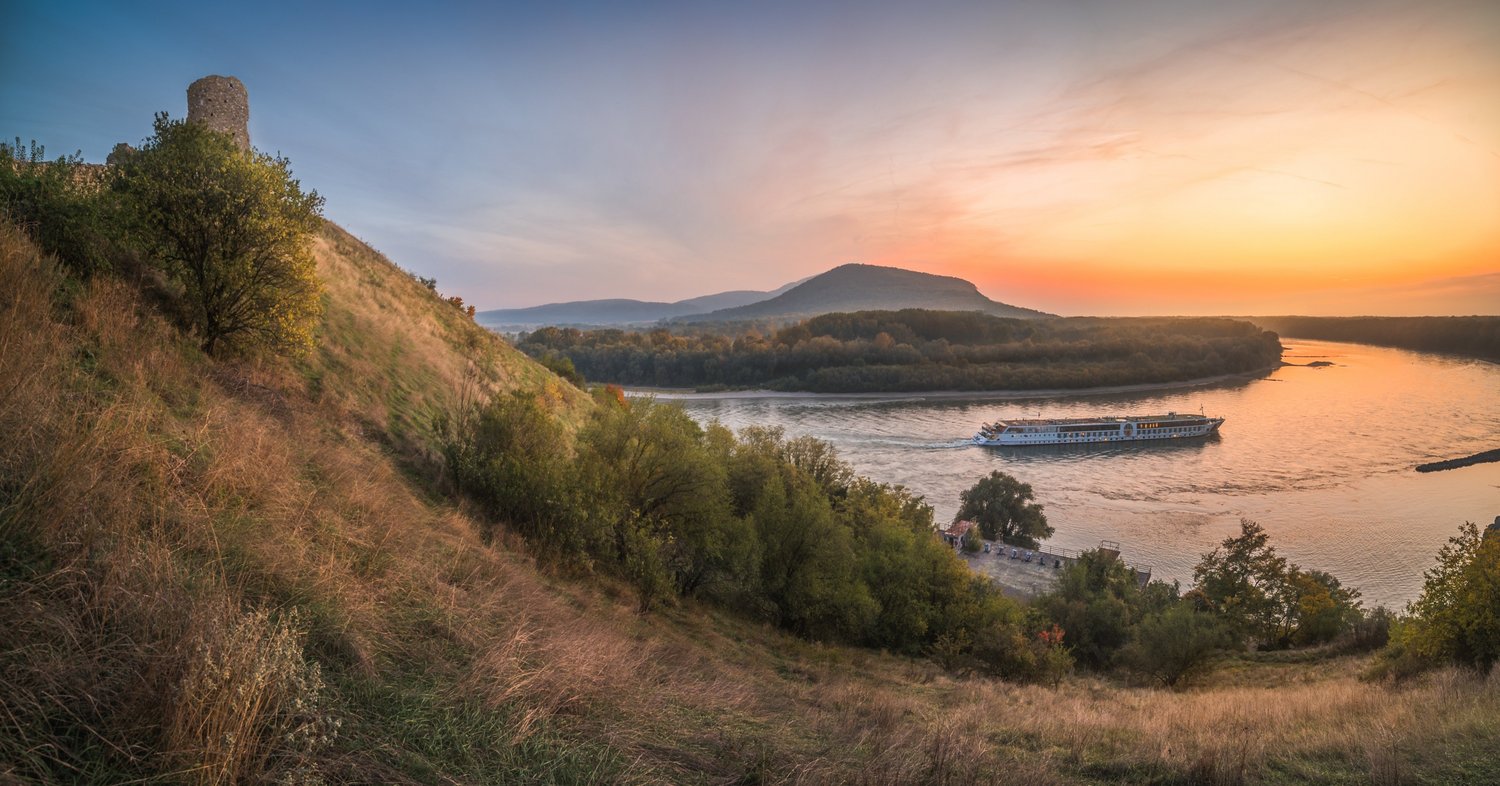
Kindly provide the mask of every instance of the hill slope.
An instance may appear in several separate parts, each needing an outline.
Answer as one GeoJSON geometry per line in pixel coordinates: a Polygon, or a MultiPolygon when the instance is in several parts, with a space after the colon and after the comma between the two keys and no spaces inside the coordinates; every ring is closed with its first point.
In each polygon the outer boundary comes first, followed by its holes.
{"type": "Polygon", "coordinates": [[[386,439],[416,450],[430,450],[435,436],[432,426],[440,414],[452,411],[461,395],[474,399],[502,390],[541,390],[562,409],[577,413],[587,406],[587,397],[478,325],[393,263],[330,221],[313,243],[319,274],[326,286],[324,321],[315,353],[298,364],[316,400],[337,402],[343,410],[357,414],[386,439]]]}
{"type": "Polygon", "coordinates": [[[608,299],[564,302],[517,309],[496,309],[476,313],[476,320],[483,325],[495,327],[530,327],[548,325],[590,325],[601,326],[647,324],[677,317],[746,305],[774,297],[792,287],[796,283],[768,292],[744,290],[729,291],[672,302],[641,301],[632,299],[608,299]]]}
{"type": "Polygon", "coordinates": [[[210,359],[157,313],[149,280],[102,275],[72,280],[7,225],[0,231],[0,551],[0,777],[5,783],[242,782],[424,783],[766,783],[1395,782],[1494,782],[1500,680],[1444,671],[1396,689],[1357,681],[1358,658],[1250,659],[1228,664],[1215,685],[1174,693],[1079,677],[1054,690],[947,673],[931,662],[803,641],[692,603],[643,617],[626,589],[573,566],[539,567],[504,529],[492,530],[442,493],[441,466],[428,460],[436,429],[430,418],[484,389],[529,391],[574,420],[588,405],[576,391],[509,348],[356,239],[330,225],[317,239],[318,269],[327,286],[327,314],[314,355],[296,363],[210,359]]]}
{"type": "Polygon", "coordinates": [[[996,316],[1026,318],[1050,316],[1042,312],[994,301],[983,295],[972,283],[956,277],[935,275],[897,268],[860,264],[846,264],[809,279],[777,296],[757,303],[684,317],[680,321],[712,321],[789,320],[836,312],[917,309],[948,311],[978,311],[996,316]]]}

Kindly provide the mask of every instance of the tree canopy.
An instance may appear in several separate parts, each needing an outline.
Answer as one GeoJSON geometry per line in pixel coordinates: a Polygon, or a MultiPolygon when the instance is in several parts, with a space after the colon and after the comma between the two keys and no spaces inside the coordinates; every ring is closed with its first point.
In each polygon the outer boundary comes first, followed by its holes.
{"type": "Polygon", "coordinates": [[[1337,578],[1323,571],[1305,571],[1277,554],[1264,529],[1254,521],[1242,520],[1240,534],[1225,539],[1215,550],[1205,555],[1194,570],[1195,587],[1188,595],[1200,609],[1215,612],[1238,637],[1257,646],[1275,648],[1324,643],[1349,630],[1362,616],[1358,591],[1341,585],[1337,578]]]}
{"type": "Polygon", "coordinates": [[[133,221],[132,238],[148,259],[162,265],[172,280],[181,286],[188,308],[187,320],[198,333],[204,350],[212,354],[224,346],[262,346],[289,353],[303,352],[311,347],[313,327],[321,313],[321,289],[310,248],[310,235],[320,226],[323,198],[314,191],[305,192],[291,175],[288,160],[238,148],[230,136],[187,121],[171,120],[163,113],[156,117],[154,134],[136,154],[125,157],[116,186],[123,194],[133,221]]]}
{"type": "Polygon", "coordinates": [[[1242,321],[1219,318],[1093,318],[1007,319],[976,313],[909,310],[825,314],[787,327],[739,325],[683,325],[639,331],[545,327],[521,336],[516,346],[533,357],[566,356],[586,378],[631,385],[690,387],[749,387],[826,392],[1071,388],[1172,381],[1263,369],[1278,364],[1282,350],[1276,335],[1242,321]]]}
{"type": "Polygon", "coordinates": [[[975,521],[986,539],[1001,540],[1009,544],[1029,548],[1038,547],[1040,540],[1052,536],[1054,529],[1048,525],[1041,505],[1034,502],[1034,492],[1030,485],[999,471],[994,471],[961,494],[959,510],[955,519],[975,521]]]}

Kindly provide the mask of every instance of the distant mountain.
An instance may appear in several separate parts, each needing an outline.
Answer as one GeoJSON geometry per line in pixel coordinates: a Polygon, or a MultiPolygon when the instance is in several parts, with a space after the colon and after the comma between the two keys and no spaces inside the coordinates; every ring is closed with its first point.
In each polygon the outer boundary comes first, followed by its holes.
{"type": "Polygon", "coordinates": [[[752,304],[775,296],[794,286],[796,282],[768,292],[741,290],[707,295],[675,302],[656,302],[627,299],[607,299],[556,303],[520,309],[500,309],[478,312],[475,319],[481,325],[494,326],[592,325],[597,326],[647,324],[677,317],[752,304]]]}
{"type": "Polygon", "coordinates": [[[703,313],[677,317],[676,321],[736,321],[798,319],[827,313],[873,310],[896,310],[912,308],[952,311],[977,311],[1001,317],[1033,318],[1051,316],[1047,313],[994,301],[979,292],[975,285],[961,278],[866,264],[845,264],[801,283],[776,296],[753,303],[703,313]]]}
{"type": "Polygon", "coordinates": [[[963,311],[978,311],[996,316],[1025,318],[1051,316],[1045,313],[990,300],[964,279],[895,268],[855,263],[843,265],[816,276],[790,283],[774,291],[730,291],[673,302],[656,302],[627,299],[608,299],[555,303],[521,309],[500,309],[477,312],[476,321],[483,326],[529,328],[547,325],[619,326],[651,324],[667,320],[689,322],[771,320],[792,320],[841,311],[920,309],[963,311]]]}

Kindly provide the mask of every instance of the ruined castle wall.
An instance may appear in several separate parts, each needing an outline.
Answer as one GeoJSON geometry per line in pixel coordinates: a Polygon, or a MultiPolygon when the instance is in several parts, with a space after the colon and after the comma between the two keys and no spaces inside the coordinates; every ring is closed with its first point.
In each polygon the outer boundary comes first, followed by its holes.
{"type": "Polygon", "coordinates": [[[248,94],[243,84],[237,78],[212,75],[193,82],[188,89],[188,121],[200,123],[216,131],[230,133],[242,149],[249,149],[248,119],[249,115],[248,94]]]}

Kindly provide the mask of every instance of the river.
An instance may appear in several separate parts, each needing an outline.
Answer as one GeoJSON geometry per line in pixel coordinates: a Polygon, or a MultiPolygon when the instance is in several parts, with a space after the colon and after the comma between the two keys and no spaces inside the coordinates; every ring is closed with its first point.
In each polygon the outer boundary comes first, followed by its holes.
{"type": "Polygon", "coordinates": [[[1363,592],[1365,604],[1399,608],[1417,596],[1438,548],[1467,520],[1486,525],[1500,514],[1500,464],[1490,463],[1435,473],[1416,473],[1415,465],[1500,447],[1500,365],[1356,344],[1284,340],[1286,365],[1265,375],[1204,386],[1126,393],[1015,398],[903,395],[884,397],[753,394],[663,394],[703,423],[715,419],[734,429],[754,424],[782,426],[790,436],[810,435],[830,442],[857,472],[880,481],[900,484],[925,497],[941,523],[952,520],[961,491],[994,469],[1029,482],[1056,532],[1047,544],[1080,550],[1117,540],[1126,559],[1153,569],[1155,577],[1190,584],[1193,565],[1248,517],[1265,527],[1279,553],[1305,568],[1324,569],[1363,592]],[[973,446],[968,440],[984,420],[1201,411],[1228,419],[1216,437],[1178,443],[1001,448],[973,446]]]}

